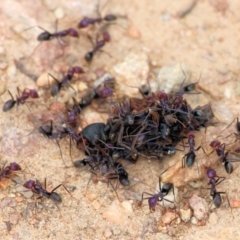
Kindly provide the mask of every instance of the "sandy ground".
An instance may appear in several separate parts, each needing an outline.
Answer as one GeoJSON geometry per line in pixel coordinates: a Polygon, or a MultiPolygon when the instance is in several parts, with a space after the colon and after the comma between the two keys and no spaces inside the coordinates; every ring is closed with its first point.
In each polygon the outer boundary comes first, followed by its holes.
{"type": "MultiPolygon", "coordinates": [[[[37,25],[51,32],[55,31],[55,21],[58,17],[58,30],[77,26],[78,21],[84,16],[96,16],[95,12],[97,1],[84,0],[80,1],[74,0],[63,1],[47,0],[38,1],[10,0],[3,0],[1,4],[0,25],[0,71],[2,103],[10,98],[4,91],[8,88],[15,95],[17,86],[22,89],[26,87],[38,89],[41,98],[29,104],[31,113],[39,113],[56,100],[48,96],[45,90],[37,86],[35,82],[16,68],[14,61],[24,57],[22,64],[35,80],[42,75],[45,82],[48,73],[58,76],[71,65],[79,65],[89,72],[103,69],[117,75],[124,92],[130,94],[131,87],[125,89],[124,84],[132,85],[124,77],[125,72],[117,73],[116,66],[135,56],[133,67],[146,67],[146,71],[136,70],[136,78],[144,81],[148,75],[157,75],[161,67],[182,64],[191,72],[191,82],[198,82],[203,94],[190,96],[193,107],[210,103],[219,119],[227,124],[239,115],[238,105],[240,98],[240,90],[238,77],[239,65],[240,18],[239,14],[240,4],[239,0],[199,0],[193,10],[181,19],[183,13],[191,4],[191,0],[161,0],[143,1],[112,0],[105,4],[102,0],[100,10],[101,14],[115,13],[129,17],[118,21],[119,25],[112,25],[109,30],[113,40],[103,49],[110,54],[98,53],[90,66],[84,60],[83,55],[92,48],[86,36],[86,31],[82,31],[80,39],[67,39],[68,44],[64,49],[64,56],[57,40],[43,43],[34,51],[38,43],[36,37],[42,30],[36,27],[23,31],[37,25]]],[[[1,164],[17,161],[26,170],[13,181],[9,179],[1,180],[0,205],[0,239],[152,239],[240,239],[240,213],[238,208],[229,209],[225,196],[223,206],[219,209],[214,209],[206,221],[198,221],[193,218],[186,224],[178,217],[169,224],[162,224],[163,208],[158,204],[155,214],[150,212],[146,201],[141,208],[136,204],[143,191],[153,192],[158,182],[159,175],[172,160],[157,161],[140,159],[136,165],[126,165],[131,179],[140,182],[127,189],[120,186],[117,191],[121,202],[120,204],[113,190],[105,184],[100,182],[96,185],[89,181],[90,174],[87,169],[76,169],[72,166],[69,154],[69,145],[67,141],[61,141],[61,147],[67,167],[63,163],[56,144],[46,139],[34,130],[35,126],[28,119],[29,111],[27,107],[21,106],[6,113],[1,113],[0,125],[1,137],[1,164]],[[50,200],[41,200],[37,209],[31,209],[34,198],[19,187],[22,179],[34,179],[36,178],[43,182],[46,177],[49,191],[62,182],[71,192],[71,196],[61,187],[57,190],[64,200],[58,209],[50,200]]],[[[227,175],[222,166],[215,166],[219,176],[225,176],[226,180],[219,186],[220,190],[227,193],[231,202],[239,199],[240,193],[238,189],[240,171],[236,162],[233,174],[227,175]]],[[[187,196],[195,192],[211,204],[208,190],[194,189],[187,185],[178,189],[185,197],[180,197],[178,208],[189,209],[187,196]]],[[[105,117],[90,106],[83,115],[87,124],[105,117]]],[[[73,148],[73,159],[82,159],[84,154],[73,148]]],[[[60,94],[59,101],[66,101],[68,94],[60,94]]],[[[235,130],[233,125],[223,133],[228,135],[235,130]]],[[[174,159],[180,161],[184,153],[177,153],[174,159]]],[[[224,127],[220,125],[211,132],[216,134],[224,127]]],[[[206,187],[207,179],[203,179],[202,186],[206,187]]],[[[199,174],[195,168],[194,174],[199,174]]],[[[199,158],[204,157],[200,153],[199,158]]]]}

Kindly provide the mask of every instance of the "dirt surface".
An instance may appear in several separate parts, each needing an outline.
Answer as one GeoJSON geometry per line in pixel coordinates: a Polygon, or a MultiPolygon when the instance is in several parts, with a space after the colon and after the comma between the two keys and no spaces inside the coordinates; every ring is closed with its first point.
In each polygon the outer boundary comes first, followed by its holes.
{"type": "MultiPolygon", "coordinates": [[[[39,26],[53,33],[56,27],[55,21],[58,17],[58,30],[77,26],[78,21],[85,16],[96,16],[96,1],[84,0],[57,1],[53,0],[31,1],[17,0],[19,1],[3,0],[1,4],[0,25],[0,73],[1,84],[0,88],[2,104],[10,98],[5,90],[9,89],[15,97],[17,87],[24,89],[25,87],[38,89],[41,98],[28,104],[31,114],[26,106],[22,105],[6,113],[1,113],[0,125],[1,147],[1,167],[6,162],[18,161],[25,170],[12,180],[6,179],[1,180],[0,205],[0,239],[163,239],[240,239],[239,184],[240,167],[238,162],[234,163],[234,172],[229,176],[220,164],[214,167],[219,175],[227,178],[219,187],[219,191],[226,192],[230,201],[236,208],[229,209],[226,198],[223,194],[223,206],[219,209],[207,210],[209,217],[202,221],[193,217],[188,202],[195,192],[211,206],[211,200],[207,184],[207,180],[197,168],[189,169],[191,175],[203,179],[200,183],[185,185],[179,189],[178,209],[170,224],[164,224],[175,212],[169,208],[165,212],[159,203],[154,213],[150,213],[146,200],[140,208],[138,202],[143,191],[153,192],[157,185],[159,175],[168,167],[181,160],[184,153],[179,151],[173,158],[167,158],[161,161],[141,159],[134,165],[124,162],[133,184],[128,188],[118,186],[119,203],[115,193],[107,184],[99,182],[95,185],[89,180],[91,175],[88,169],[74,169],[69,154],[69,142],[62,140],[60,144],[66,166],[64,164],[55,142],[46,139],[36,131],[36,126],[32,122],[39,123],[42,114],[57,98],[49,98],[47,72],[60,78],[62,70],[66,72],[69,66],[77,65],[85,68],[87,80],[96,79],[99,72],[104,70],[116,76],[118,82],[117,97],[138,94],[139,83],[146,83],[147,77],[153,86],[163,68],[168,66],[167,76],[174,80],[176,69],[184,69],[191,82],[199,82],[199,89],[203,94],[187,96],[193,107],[210,103],[215,114],[226,127],[239,113],[240,88],[239,81],[239,63],[240,19],[239,14],[240,4],[239,0],[201,0],[197,1],[185,0],[154,0],[150,2],[146,0],[121,0],[101,1],[100,11],[103,16],[108,13],[116,13],[120,16],[127,16],[108,28],[113,40],[103,48],[105,52],[97,54],[90,65],[85,62],[83,55],[93,47],[87,37],[92,31],[81,31],[79,39],[68,38],[60,44],[57,39],[39,44],[35,37],[44,30],[32,26],[39,26]],[[63,201],[58,208],[49,200],[39,201],[38,208],[33,208],[34,198],[20,186],[24,180],[38,178],[42,183],[46,177],[49,191],[59,184],[64,184],[72,195],[68,194],[62,186],[56,191],[62,195],[63,201]],[[197,2],[191,12],[185,12],[193,2],[197,2]],[[20,71],[16,66],[16,61],[23,66],[20,71]],[[45,84],[45,89],[39,86],[45,84]]],[[[107,115],[96,112],[96,104],[84,110],[84,124],[106,120],[107,115]]],[[[220,123],[217,127],[208,129],[206,136],[201,131],[199,143],[208,143],[225,127],[220,123]]],[[[184,78],[182,75],[177,82],[160,82],[157,90],[178,87],[184,78]]],[[[76,93],[71,88],[57,96],[59,101],[65,102],[76,93]]],[[[208,159],[201,151],[198,155],[199,162],[215,161],[212,154],[208,159]]],[[[72,147],[72,156],[74,160],[83,158],[85,155],[72,147]]],[[[235,130],[233,125],[222,132],[226,137],[235,130]]],[[[72,87],[79,90],[80,86],[75,82],[72,87]]]]}

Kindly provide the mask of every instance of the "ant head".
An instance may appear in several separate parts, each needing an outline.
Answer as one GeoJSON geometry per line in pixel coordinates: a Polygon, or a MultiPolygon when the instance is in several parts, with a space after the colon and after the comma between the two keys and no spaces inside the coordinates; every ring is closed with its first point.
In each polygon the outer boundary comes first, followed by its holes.
{"type": "Polygon", "coordinates": [[[216,171],[213,169],[209,167],[207,167],[207,177],[211,179],[217,177],[216,171]]]}
{"type": "Polygon", "coordinates": [[[161,91],[156,94],[160,101],[161,100],[167,100],[168,98],[168,96],[165,92],[161,91]]]}
{"type": "Polygon", "coordinates": [[[78,24],[78,28],[86,28],[89,24],[89,18],[88,17],[84,17],[78,24]]]}
{"type": "Polygon", "coordinates": [[[195,136],[193,132],[188,132],[187,135],[188,138],[195,138],[195,136]]]}
{"type": "Polygon", "coordinates": [[[21,170],[21,169],[20,165],[15,162],[11,162],[10,165],[11,170],[16,171],[21,170]]]}
{"type": "Polygon", "coordinates": [[[217,140],[212,141],[209,145],[210,146],[213,148],[216,148],[220,146],[221,144],[221,142],[217,140]]]}
{"type": "Polygon", "coordinates": [[[23,184],[24,187],[28,189],[30,189],[34,188],[34,187],[36,184],[34,180],[29,180],[23,184]]]}
{"type": "Polygon", "coordinates": [[[157,199],[154,195],[152,198],[151,196],[148,200],[149,206],[149,208],[151,212],[155,212],[155,208],[158,200],[158,197],[157,199]]]}

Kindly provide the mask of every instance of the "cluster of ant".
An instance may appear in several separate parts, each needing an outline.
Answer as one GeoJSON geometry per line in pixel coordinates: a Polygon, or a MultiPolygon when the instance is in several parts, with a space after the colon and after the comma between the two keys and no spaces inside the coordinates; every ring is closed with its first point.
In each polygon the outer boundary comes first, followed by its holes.
{"type": "MultiPolygon", "coordinates": [[[[84,108],[91,104],[92,100],[96,98],[103,100],[113,95],[115,82],[114,78],[109,78],[96,88],[88,90],[79,102],[74,98],[72,107],[63,118],[59,116],[61,124],[55,124],[52,120],[38,127],[38,131],[48,139],[55,140],[60,150],[59,140],[68,136],[77,148],[84,151],[87,157],[74,162],[74,167],[88,166],[92,174],[97,176],[112,186],[116,193],[112,180],[117,180],[124,186],[129,186],[130,182],[127,171],[119,160],[124,159],[132,163],[136,163],[139,157],[160,159],[165,156],[173,156],[177,150],[177,145],[185,139],[188,140],[189,151],[182,158],[182,167],[192,167],[195,162],[196,156],[195,152],[201,147],[195,149],[195,133],[214,124],[214,115],[209,105],[199,106],[193,109],[183,96],[187,94],[197,93],[195,89],[197,83],[193,83],[180,87],[179,91],[167,93],[163,91],[153,92],[149,89],[141,90],[142,98],[130,98],[121,102],[111,102],[111,112],[106,123],[101,122],[88,125],[79,132],[78,127],[78,119],[84,108]]],[[[56,204],[62,201],[60,194],[55,192],[57,188],[64,185],[60,184],[49,193],[46,189],[46,180],[44,188],[39,181],[29,180],[22,185],[38,195],[52,199],[56,204]]],[[[159,190],[157,194],[142,193],[142,201],[147,198],[150,210],[154,211],[158,201],[170,201],[165,198],[173,187],[173,183],[164,183],[162,187],[160,178],[159,183],[159,190]],[[143,197],[147,194],[151,197],[143,197]]],[[[75,75],[83,74],[84,70],[78,66],[71,67],[61,81],[52,76],[55,81],[51,87],[51,96],[57,96],[62,88],[68,86],[75,75]]],[[[24,104],[28,98],[39,98],[37,90],[25,88],[22,93],[18,90],[18,95],[15,99],[9,91],[11,98],[3,104],[3,111],[7,112],[16,105],[24,104]]],[[[218,176],[215,170],[207,167],[207,175],[209,179],[210,191],[215,206],[220,207],[222,202],[221,195],[225,192],[218,192],[216,188],[225,178],[218,176]]],[[[209,144],[216,152],[223,164],[227,173],[233,173],[232,159],[228,157],[229,151],[225,151],[225,145],[216,140],[209,144]]],[[[74,27],[54,33],[45,31],[38,36],[37,41],[48,41],[55,38],[62,38],[66,36],[79,38],[79,34],[74,27]]],[[[78,25],[78,28],[84,28],[94,24],[108,23],[116,20],[117,16],[109,14],[104,17],[96,18],[83,18],[78,25]]],[[[85,55],[85,60],[90,62],[95,54],[110,40],[110,35],[105,30],[102,34],[102,40],[98,40],[92,50],[85,55]]],[[[16,171],[22,170],[18,163],[11,163],[8,167],[3,167],[0,173],[0,179],[8,177],[16,171]]],[[[240,124],[237,118],[237,129],[240,133],[240,124]]]]}

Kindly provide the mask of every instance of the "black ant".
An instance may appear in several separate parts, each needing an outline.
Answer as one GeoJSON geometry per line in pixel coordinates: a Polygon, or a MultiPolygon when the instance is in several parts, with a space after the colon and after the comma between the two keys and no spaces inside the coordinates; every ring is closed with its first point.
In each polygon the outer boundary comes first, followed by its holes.
{"type": "Polygon", "coordinates": [[[68,109],[68,114],[67,112],[66,120],[67,124],[73,128],[76,128],[78,124],[77,118],[79,114],[80,114],[82,110],[80,106],[75,98],[73,98],[73,103],[74,101],[73,107],[70,109],[68,109]]]}
{"type": "Polygon", "coordinates": [[[22,170],[20,165],[15,162],[11,162],[8,166],[2,168],[0,172],[0,180],[4,178],[9,178],[7,177],[13,173],[13,172],[22,170]]]}
{"type": "Polygon", "coordinates": [[[196,156],[195,151],[197,151],[202,147],[200,146],[196,149],[194,149],[195,145],[195,139],[194,141],[195,136],[192,132],[188,132],[187,135],[189,147],[189,152],[183,156],[182,161],[182,165],[185,166],[190,167],[194,164],[196,156]]]}
{"type": "Polygon", "coordinates": [[[96,53],[97,51],[101,51],[100,49],[106,44],[104,43],[110,42],[111,38],[108,32],[103,32],[102,36],[102,40],[97,41],[95,46],[93,47],[92,51],[89,52],[85,54],[85,59],[87,62],[91,62],[93,58],[93,57],[96,53]]]}
{"type": "Polygon", "coordinates": [[[174,188],[172,183],[166,183],[161,186],[161,177],[159,177],[159,192],[156,194],[152,194],[147,192],[143,192],[142,194],[142,198],[141,203],[142,203],[144,199],[148,199],[149,208],[151,212],[155,211],[155,208],[158,201],[160,201],[160,202],[164,200],[168,202],[173,203],[175,206],[174,202],[173,202],[169,200],[164,198],[167,196],[171,189],[173,189],[173,194],[174,192],[174,188]],[[148,197],[144,198],[144,194],[150,195],[152,197],[148,197]]]}
{"type": "Polygon", "coordinates": [[[99,23],[99,24],[103,22],[104,21],[108,23],[111,23],[115,21],[119,18],[128,18],[125,16],[112,14],[108,14],[103,17],[101,17],[101,15],[99,11],[99,3],[98,1],[97,8],[97,12],[100,17],[94,18],[84,17],[78,24],[78,28],[85,28],[89,26],[90,25],[94,25],[95,23],[99,23]]]}
{"type": "Polygon", "coordinates": [[[61,196],[57,193],[54,191],[57,189],[61,186],[63,186],[68,193],[70,193],[69,192],[66,187],[62,184],[60,184],[56,187],[50,192],[46,190],[46,177],[44,183],[44,189],[41,184],[38,180],[34,181],[35,180],[29,180],[23,184],[24,187],[32,191],[32,192],[37,194],[40,195],[37,199],[40,199],[44,197],[49,198],[55,203],[61,203],[62,201],[62,200],[61,196]]]}
{"type": "Polygon", "coordinates": [[[41,42],[44,41],[49,41],[55,38],[59,38],[60,36],[60,38],[68,36],[76,38],[79,38],[79,33],[73,28],[71,28],[57,32],[53,33],[51,33],[43,29],[42,27],[38,26],[40,28],[45,31],[41,33],[40,33],[37,38],[37,40],[41,42]]]}
{"type": "Polygon", "coordinates": [[[224,165],[225,169],[228,174],[231,174],[233,171],[233,166],[231,162],[234,161],[240,161],[239,159],[234,159],[230,161],[228,160],[231,160],[227,158],[229,153],[229,151],[225,152],[225,143],[220,144],[222,143],[221,142],[217,140],[213,140],[215,141],[212,141],[209,145],[216,150],[217,155],[219,156],[221,160],[224,165]]]}
{"type": "Polygon", "coordinates": [[[27,99],[30,98],[39,98],[39,96],[36,90],[32,89],[25,88],[21,94],[20,96],[20,92],[19,88],[17,88],[18,94],[16,97],[16,99],[13,98],[13,96],[9,90],[8,91],[12,99],[9,100],[4,103],[3,107],[3,111],[6,112],[13,108],[15,105],[16,103],[18,107],[20,104],[24,104],[27,99]]]}
{"type": "MultiPolygon", "coordinates": [[[[227,194],[224,192],[218,192],[215,187],[225,180],[225,177],[220,177],[217,175],[215,170],[211,168],[207,168],[207,177],[209,178],[209,182],[208,185],[211,185],[210,190],[210,195],[211,195],[213,199],[213,203],[216,208],[218,208],[222,205],[222,201],[221,194],[227,194]]],[[[227,198],[230,207],[230,205],[228,197],[227,198]]]]}
{"type": "Polygon", "coordinates": [[[77,66],[74,66],[68,70],[67,74],[63,76],[62,80],[60,81],[50,74],[49,75],[55,80],[55,84],[52,85],[51,92],[51,96],[56,96],[63,87],[67,86],[74,76],[74,74],[83,74],[84,72],[82,68],[77,66]]]}

